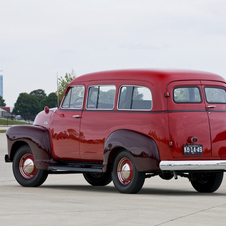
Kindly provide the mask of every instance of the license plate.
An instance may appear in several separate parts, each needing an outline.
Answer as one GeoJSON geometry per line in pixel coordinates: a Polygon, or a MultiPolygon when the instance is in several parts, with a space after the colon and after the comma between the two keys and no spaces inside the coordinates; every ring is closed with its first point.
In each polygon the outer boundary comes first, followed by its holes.
{"type": "Polygon", "coordinates": [[[184,150],[184,155],[198,155],[203,154],[203,146],[201,145],[185,145],[183,146],[184,150]]]}

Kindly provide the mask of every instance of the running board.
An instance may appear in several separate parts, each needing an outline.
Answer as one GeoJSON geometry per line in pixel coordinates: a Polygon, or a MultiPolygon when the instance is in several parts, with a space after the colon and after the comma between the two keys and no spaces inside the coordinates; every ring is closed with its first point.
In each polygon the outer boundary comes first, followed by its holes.
{"type": "Polygon", "coordinates": [[[62,172],[69,171],[67,172],[82,173],[103,173],[102,168],[87,168],[81,167],[65,166],[49,166],[48,169],[49,171],[62,172]]]}

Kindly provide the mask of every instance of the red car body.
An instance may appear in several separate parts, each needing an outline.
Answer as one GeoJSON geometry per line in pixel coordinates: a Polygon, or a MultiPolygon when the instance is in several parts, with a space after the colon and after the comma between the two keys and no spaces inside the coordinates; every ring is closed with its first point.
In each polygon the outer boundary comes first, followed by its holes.
{"type": "MultiPolygon", "coordinates": [[[[7,131],[8,147],[8,154],[5,158],[7,162],[13,162],[18,149],[27,145],[30,149],[33,157],[27,161],[34,167],[30,170],[40,170],[48,173],[67,172],[81,172],[90,184],[95,185],[93,178],[99,178],[103,175],[109,174],[107,182],[113,177],[114,184],[120,192],[135,193],[139,191],[143,184],[143,178],[158,175],[164,179],[180,176],[188,177],[196,190],[202,192],[213,192],[220,186],[226,166],[226,81],[221,77],[212,73],[183,71],[122,70],[94,73],[81,76],[71,82],[65,91],[65,95],[59,108],[51,109],[46,108],[37,115],[33,126],[14,126],[7,131]],[[73,93],[77,96],[72,106],[73,93]],[[92,181],[85,177],[92,174],[92,181]],[[141,96],[136,99],[136,91],[141,96]],[[206,185],[200,188],[203,180],[206,185]]],[[[31,173],[25,169],[27,163],[22,162],[20,167],[24,167],[23,174],[31,173]]],[[[24,186],[30,186],[25,183],[17,181],[24,186]]],[[[27,183],[30,178],[23,176],[27,183]]],[[[32,172],[32,179],[36,174],[32,172]]]]}

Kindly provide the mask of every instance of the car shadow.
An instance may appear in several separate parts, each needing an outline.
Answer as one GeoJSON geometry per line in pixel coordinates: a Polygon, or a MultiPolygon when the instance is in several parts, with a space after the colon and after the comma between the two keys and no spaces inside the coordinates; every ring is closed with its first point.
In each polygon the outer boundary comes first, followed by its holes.
{"type": "Polygon", "coordinates": [[[200,193],[194,190],[175,189],[171,189],[153,188],[142,188],[139,194],[143,194],[148,195],[146,194],[153,195],[157,195],[174,196],[226,196],[226,193],[217,192],[217,191],[214,193],[200,193]]]}
{"type": "Polygon", "coordinates": [[[92,192],[96,192],[101,193],[99,192],[110,193],[118,193],[117,189],[113,186],[100,186],[82,185],[43,185],[39,188],[46,189],[52,189],[61,190],[65,190],[70,191],[68,190],[75,191],[92,192]]]}
{"type": "MultiPolygon", "coordinates": [[[[147,188],[143,187],[137,194],[138,195],[150,195],[179,196],[226,196],[226,193],[222,193],[217,191],[214,193],[200,193],[195,191],[189,190],[176,189],[168,188],[170,189],[154,188],[147,188]]],[[[120,194],[117,190],[113,185],[103,186],[80,185],[43,185],[39,188],[44,189],[64,190],[67,191],[80,191],[87,192],[106,193],[112,193],[120,194]]]]}

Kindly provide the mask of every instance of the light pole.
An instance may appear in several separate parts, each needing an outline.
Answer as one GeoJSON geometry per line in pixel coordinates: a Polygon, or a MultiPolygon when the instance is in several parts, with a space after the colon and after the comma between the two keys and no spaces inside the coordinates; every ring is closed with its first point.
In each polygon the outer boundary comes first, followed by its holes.
{"type": "MultiPolygon", "coordinates": [[[[0,94],[3,98],[3,75],[2,77],[2,83],[0,88],[2,89],[1,94],[0,94]]],[[[1,73],[3,70],[0,70],[1,73]]]]}
{"type": "Polygon", "coordinates": [[[58,88],[59,90],[58,83],[58,72],[57,74],[57,109],[59,106],[59,91],[58,88]]]}

